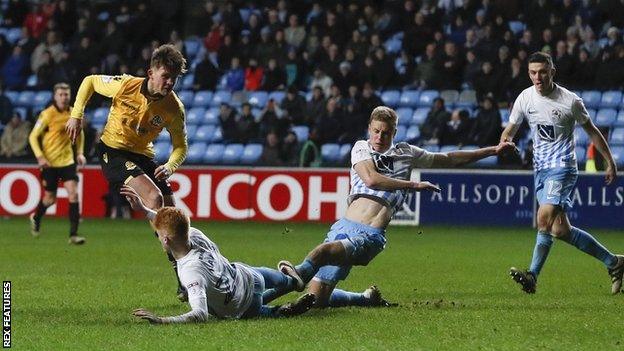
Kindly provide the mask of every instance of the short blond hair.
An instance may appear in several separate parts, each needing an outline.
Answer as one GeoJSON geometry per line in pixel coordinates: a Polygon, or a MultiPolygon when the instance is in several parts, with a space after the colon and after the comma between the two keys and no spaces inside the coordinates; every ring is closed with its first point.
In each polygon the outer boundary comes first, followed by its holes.
{"type": "Polygon", "coordinates": [[[64,82],[58,82],[60,83],[56,83],[53,87],[53,91],[55,94],[57,90],[71,90],[70,85],[64,82]]]}
{"type": "Polygon", "coordinates": [[[384,122],[391,126],[394,129],[396,129],[398,122],[398,117],[396,113],[393,109],[386,106],[377,106],[371,113],[369,121],[369,124],[375,120],[384,122]]]}
{"type": "Polygon", "coordinates": [[[190,226],[190,221],[187,215],[180,209],[173,207],[162,207],[157,212],[151,223],[152,227],[156,230],[166,230],[166,237],[176,242],[186,242],[188,239],[188,234],[190,226]]]}

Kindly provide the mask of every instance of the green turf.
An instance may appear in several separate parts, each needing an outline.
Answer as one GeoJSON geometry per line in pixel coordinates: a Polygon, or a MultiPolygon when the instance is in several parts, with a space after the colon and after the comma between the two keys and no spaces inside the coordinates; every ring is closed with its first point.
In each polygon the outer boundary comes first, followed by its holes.
{"type": "MultiPolygon", "coordinates": [[[[524,295],[506,273],[511,265],[527,266],[535,236],[530,228],[513,229],[446,227],[424,227],[421,236],[414,227],[390,227],[387,249],[366,268],[356,267],[342,287],[360,291],[372,284],[378,284],[389,300],[400,303],[400,307],[385,309],[350,308],[315,310],[294,319],[227,321],[216,321],[201,325],[153,326],[133,318],[130,313],[134,308],[143,307],[165,315],[185,313],[187,306],[176,301],[174,277],[166,258],[145,221],[85,220],[80,229],[89,239],[84,247],[69,247],[66,241],[67,221],[46,218],[40,239],[29,237],[26,219],[0,220],[0,277],[13,283],[13,348],[23,350],[111,349],[144,350],[202,349],[207,350],[434,350],[621,349],[624,345],[624,336],[621,332],[621,314],[624,296],[611,296],[609,278],[601,263],[563,243],[557,242],[541,277],[537,295],[524,295]]],[[[323,224],[225,223],[197,222],[196,226],[208,234],[231,260],[272,267],[282,258],[297,261],[322,239],[328,226],[323,224]]],[[[596,231],[597,236],[609,247],[624,251],[623,232],[596,231]]]]}

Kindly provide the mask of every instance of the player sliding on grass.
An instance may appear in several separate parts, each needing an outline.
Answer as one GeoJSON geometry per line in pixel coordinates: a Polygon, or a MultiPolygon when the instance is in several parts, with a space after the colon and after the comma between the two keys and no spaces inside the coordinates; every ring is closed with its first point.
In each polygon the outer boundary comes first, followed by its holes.
{"type": "Polygon", "coordinates": [[[296,283],[294,279],[276,270],[263,267],[251,267],[242,263],[230,263],[219,251],[218,247],[199,230],[190,226],[189,219],[181,210],[173,207],[163,207],[156,212],[146,207],[135,190],[125,185],[120,192],[127,198],[132,208],[145,214],[156,232],[164,250],[171,253],[178,263],[177,267],[179,278],[188,293],[188,301],[191,307],[191,311],[178,316],[160,317],[144,309],[138,309],[132,314],[156,324],[200,322],[206,321],[209,317],[224,318],[281,317],[289,317],[304,313],[312,307],[315,299],[313,294],[302,295],[296,302],[280,306],[268,306],[263,303],[262,295],[266,289],[291,289],[296,283]]]}
{"type": "MultiPolygon", "coordinates": [[[[370,117],[368,129],[370,135],[369,139],[356,142],[351,152],[351,191],[348,199],[349,203],[345,216],[332,226],[324,242],[309,253],[303,262],[295,267],[289,261],[281,261],[278,266],[281,271],[297,279],[301,288],[311,280],[308,291],[318,297],[315,306],[322,307],[329,306],[334,307],[354,305],[361,306],[387,305],[377,288],[373,286],[362,293],[356,293],[335,289],[337,283],[347,277],[353,265],[366,265],[385,248],[385,231],[394,213],[401,208],[407,192],[428,190],[441,191],[438,187],[428,182],[409,182],[412,168],[445,167],[453,167],[472,162],[510,150],[515,150],[514,143],[503,142],[498,145],[470,151],[455,151],[447,153],[431,153],[404,142],[393,144],[398,118],[395,111],[387,107],[380,106],[374,109],[370,117]]],[[[266,302],[288,291],[276,291],[265,294],[266,302]]]]}
{"type": "Polygon", "coordinates": [[[576,123],[580,124],[607,162],[606,175],[606,185],[611,184],[616,177],[616,165],[607,143],[602,135],[592,122],[582,100],[574,93],[554,83],[555,68],[551,56],[537,51],[529,57],[528,72],[533,86],[526,89],[518,96],[511,111],[509,123],[501,135],[501,141],[511,140],[517,131],[523,119],[526,118],[530,124],[534,148],[533,167],[535,171],[535,191],[539,206],[537,217],[538,232],[530,266],[526,272],[512,267],[510,273],[513,279],[522,286],[522,290],[528,293],[535,293],[537,278],[547,258],[553,242],[553,236],[570,244],[603,262],[612,278],[612,294],[620,292],[624,270],[624,256],[612,254],[590,234],[581,229],[571,226],[566,211],[572,207],[572,191],[576,182],[578,170],[575,149],[574,127],[576,123]]]}
{"type": "MultiPolygon", "coordinates": [[[[80,132],[85,107],[94,92],[112,98],[110,112],[97,150],[102,170],[113,191],[119,191],[121,185],[128,185],[137,191],[148,207],[155,210],[163,206],[174,206],[174,196],[167,180],[184,161],[187,151],[184,106],[173,91],[178,76],[186,72],[186,61],[181,53],[171,45],[162,45],[153,52],[146,78],[125,75],[121,76],[93,75],[85,77],[79,88],[71,115],[66,125],[66,130],[73,142],[80,132]],[[152,143],[165,127],[170,135],[173,149],[166,164],[158,165],[154,160],[154,151],[152,143]]],[[[178,284],[178,298],[185,300],[185,290],[178,284]]],[[[169,259],[175,271],[175,261],[169,253],[169,259]]]]}

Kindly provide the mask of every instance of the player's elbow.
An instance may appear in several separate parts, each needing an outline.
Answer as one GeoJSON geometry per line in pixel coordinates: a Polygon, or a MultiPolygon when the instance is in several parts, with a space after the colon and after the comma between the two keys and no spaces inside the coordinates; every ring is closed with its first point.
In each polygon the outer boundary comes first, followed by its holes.
{"type": "Polygon", "coordinates": [[[198,323],[202,323],[207,321],[209,317],[209,313],[206,311],[204,311],[200,310],[199,312],[198,310],[194,317],[194,322],[198,323]]]}
{"type": "Polygon", "coordinates": [[[379,182],[376,177],[372,176],[373,175],[369,175],[362,178],[362,180],[366,186],[367,187],[371,189],[375,189],[379,186],[379,182]]]}

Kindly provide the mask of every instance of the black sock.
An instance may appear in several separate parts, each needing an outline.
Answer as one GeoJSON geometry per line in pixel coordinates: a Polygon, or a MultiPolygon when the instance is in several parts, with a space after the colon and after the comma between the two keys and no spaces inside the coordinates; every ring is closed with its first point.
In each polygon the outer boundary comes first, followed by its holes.
{"type": "Polygon", "coordinates": [[[70,231],[70,236],[76,236],[78,228],[80,216],[79,211],[79,206],[78,202],[72,203],[70,201],[69,205],[69,209],[70,231]]]}
{"type": "Polygon", "coordinates": [[[45,205],[42,200],[40,201],[35,211],[34,215],[34,219],[36,223],[37,227],[37,231],[38,230],[41,222],[41,220],[49,206],[45,205]]]}

